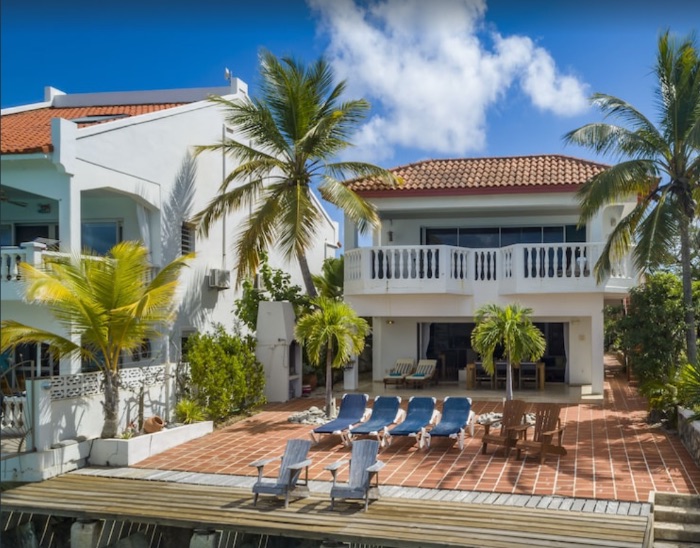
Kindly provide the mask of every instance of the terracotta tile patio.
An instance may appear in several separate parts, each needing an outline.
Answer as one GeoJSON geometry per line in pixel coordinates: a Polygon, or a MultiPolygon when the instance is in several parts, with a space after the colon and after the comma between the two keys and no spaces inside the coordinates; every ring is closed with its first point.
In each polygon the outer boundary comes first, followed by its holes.
{"type": "MultiPolygon", "coordinates": [[[[563,442],[569,453],[564,457],[550,456],[542,467],[534,457],[517,461],[512,453],[508,460],[500,449],[481,455],[481,428],[477,426],[474,438],[468,437],[463,451],[443,440],[435,440],[429,451],[421,450],[409,440],[395,439],[391,446],[383,450],[380,457],[387,465],[380,475],[380,484],[441,489],[454,489],[537,495],[552,495],[645,502],[651,490],[682,493],[700,494],[700,471],[678,437],[645,422],[646,403],[622,376],[606,378],[606,395],[603,402],[563,405],[562,421],[566,426],[563,442]]],[[[300,399],[281,404],[270,404],[259,413],[243,421],[140,462],[136,467],[154,469],[251,476],[257,472],[247,465],[254,460],[282,455],[287,439],[308,436],[311,426],[287,423],[289,413],[324,404],[320,399],[300,399]]],[[[311,452],[310,479],[328,481],[331,473],[322,469],[329,463],[349,457],[349,450],[340,444],[337,436],[326,436],[311,452]]],[[[501,410],[501,402],[481,402],[477,391],[472,393],[476,414],[501,410]]],[[[266,476],[276,476],[276,468],[265,468],[266,476]]],[[[430,395],[429,388],[420,394],[430,395]]]]}

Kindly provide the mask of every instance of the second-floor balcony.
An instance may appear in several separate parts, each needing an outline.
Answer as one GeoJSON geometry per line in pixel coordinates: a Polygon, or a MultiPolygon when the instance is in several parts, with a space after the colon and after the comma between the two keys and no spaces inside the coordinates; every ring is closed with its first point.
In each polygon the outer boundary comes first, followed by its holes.
{"type": "Polygon", "coordinates": [[[358,248],[345,252],[345,295],[391,294],[443,294],[472,295],[486,284],[497,288],[498,294],[546,293],[625,292],[636,283],[637,275],[630,257],[615,265],[608,277],[598,285],[593,269],[604,247],[604,243],[558,243],[554,244],[518,244],[500,248],[477,249],[440,245],[392,246],[358,248]]]}

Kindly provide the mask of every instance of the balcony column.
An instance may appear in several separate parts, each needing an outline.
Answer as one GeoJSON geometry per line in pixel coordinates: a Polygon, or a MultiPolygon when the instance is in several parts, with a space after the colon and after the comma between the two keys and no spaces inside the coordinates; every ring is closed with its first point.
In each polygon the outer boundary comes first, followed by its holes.
{"type": "MultiPolygon", "coordinates": [[[[81,192],[70,178],[62,195],[58,199],[59,235],[61,251],[69,253],[82,249],[81,236],[81,192]]],[[[81,373],[81,358],[76,356],[61,359],[59,363],[59,370],[61,375],[67,375],[81,373]]],[[[70,335],[70,339],[76,344],[80,344],[80,336],[70,335]]]]}

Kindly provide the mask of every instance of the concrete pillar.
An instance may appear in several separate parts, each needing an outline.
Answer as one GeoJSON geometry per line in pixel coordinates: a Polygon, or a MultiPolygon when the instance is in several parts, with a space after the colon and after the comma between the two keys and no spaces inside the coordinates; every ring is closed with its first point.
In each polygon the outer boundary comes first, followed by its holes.
{"type": "Polygon", "coordinates": [[[47,451],[57,440],[58,431],[54,426],[52,420],[52,411],[50,385],[49,379],[38,379],[36,380],[28,381],[26,386],[27,392],[27,408],[25,412],[28,412],[31,416],[24,418],[29,420],[32,425],[27,441],[27,447],[39,451],[47,451]]]}
{"type": "Polygon", "coordinates": [[[71,526],[71,539],[70,544],[71,548],[96,548],[103,525],[103,521],[91,520],[78,520],[71,526]]]}
{"type": "Polygon", "coordinates": [[[215,531],[203,529],[196,529],[194,532],[190,541],[189,548],[216,548],[218,545],[219,537],[219,533],[215,531]]]}
{"type": "Polygon", "coordinates": [[[359,366],[357,357],[354,357],[344,370],[344,390],[349,391],[353,391],[357,389],[358,385],[359,370],[359,366]]]}
{"type": "Polygon", "coordinates": [[[591,382],[593,394],[604,394],[604,334],[603,315],[602,313],[591,318],[591,339],[590,337],[592,367],[591,382]]]}

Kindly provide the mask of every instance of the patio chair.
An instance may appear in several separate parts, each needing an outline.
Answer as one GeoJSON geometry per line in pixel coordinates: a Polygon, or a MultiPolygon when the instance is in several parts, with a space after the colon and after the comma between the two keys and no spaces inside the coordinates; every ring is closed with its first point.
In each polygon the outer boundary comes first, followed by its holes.
{"type": "Polygon", "coordinates": [[[442,413],[440,418],[436,425],[429,430],[422,428],[418,447],[427,447],[429,449],[432,437],[444,437],[457,440],[460,451],[464,448],[465,429],[469,427],[472,438],[474,435],[475,412],[471,409],[472,402],[471,398],[465,397],[446,397],[444,400],[442,413]]]}
{"type": "Polygon", "coordinates": [[[518,368],[518,388],[521,389],[523,388],[523,384],[527,382],[532,382],[535,388],[537,387],[537,368],[536,363],[532,362],[521,362],[518,368]]]}
{"type": "Polygon", "coordinates": [[[516,458],[520,459],[522,451],[530,452],[528,451],[539,452],[540,458],[540,465],[544,463],[548,454],[553,454],[564,456],[567,454],[567,450],[562,446],[562,439],[565,427],[562,427],[559,415],[561,407],[557,404],[547,403],[536,404],[535,411],[535,420],[533,438],[528,441],[526,435],[518,439],[515,444],[516,454],[516,458]]]}
{"type": "Polygon", "coordinates": [[[482,454],[486,454],[488,444],[499,445],[505,447],[506,458],[514,445],[519,434],[522,434],[522,430],[515,430],[515,428],[524,426],[523,421],[527,406],[526,402],[522,400],[510,400],[505,402],[502,416],[501,418],[482,423],[484,427],[484,434],[482,438],[482,454]],[[501,424],[498,432],[492,432],[490,428],[497,423],[501,424]]]}
{"type": "Polygon", "coordinates": [[[403,419],[404,413],[400,407],[401,397],[397,396],[377,396],[372,407],[371,414],[366,421],[350,427],[342,433],[344,437],[345,444],[349,446],[353,443],[355,437],[361,435],[367,435],[376,437],[379,442],[383,445],[383,437],[389,425],[400,422],[403,419]]]}
{"type": "Polygon", "coordinates": [[[415,360],[411,358],[399,358],[396,362],[394,366],[384,378],[384,388],[386,389],[387,384],[395,384],[397,387],[405,382],[405,377],[413,373],[415,366],[415,360]]]}
{"type": "Polygon", "coordinates": [[[260,460],[249,464],[258,468],[258,478],[252,489],[254,496],[254,506],[256,505],[260,494],[279,496],[285,495],[285,508],[288,507],[290,495],[301,496],[308,496],[308,468],[312,461],[306,458],[311,445],[308,440],[292,439],[287,442],[284,456],[260,460]],[[281,463],[277,479],[273,481],[264,481],[263,476],[264,466],[281,458],[281,463]],[[303,484],[298,483],[303,469],[305,471],[303,484]]]}
{"type": "Polygon", "coordinates": [[[412,396],[409,400],[405,418],[401,423],[386,431],[382,439],[383,444],[390,445],[394,436],[413,437],[418,440],[423,429],[436,422],[440,415],[435,408],[436,404],[436,398],[432,397],[424,397],[412,396]]]}
{"type": "Polygon", "coordinates": [[[320,441],[319,436],[323,434],[335,434],[343,437],[342,433],[348,429],[353,425],[360,422],[365,419],[368,413],[367,404],[369,397],[367,394],[355,394],[349,393],[343,395],[337,418],[314,429],[310,434],[312,440],[315,445],[320,441]]]}
{"type": "Polygon", "coordinates": [[[433,359],[423,359],[419,361],[414,373],[405,377],[405,382],[410,385],[413,385],[414,388],[419,387],[423,387],[428,384],[434,382],[436,372],[437,360],[433,359]]]}
{"type": "Polygon", "coordinates": [[[333,478],[330,494],[331,500],[331,510],[333,510],[335,499],[364,499],[364,509],[367,510],[370,498],[374,500],[379,499],[379,490],[378,473],[384,466],[384,462],[377,460],[380,443],[376,440],[359,440],[353,444],[350,460],[341,460],[325,467],[325,469],[331,471],[333,478]],[[337,471],[345,464],[349,464],[349,481],[345,484],[337,484],[337,471]]]}

